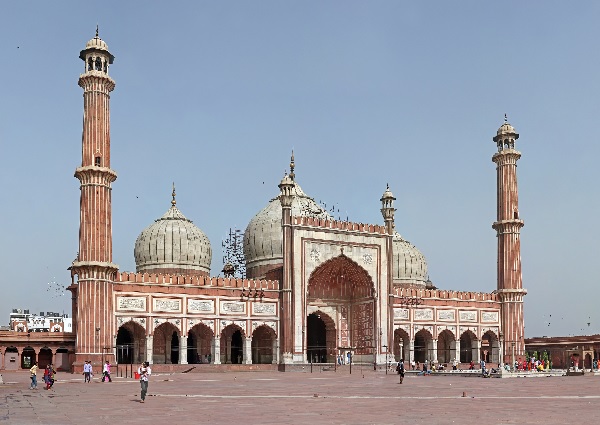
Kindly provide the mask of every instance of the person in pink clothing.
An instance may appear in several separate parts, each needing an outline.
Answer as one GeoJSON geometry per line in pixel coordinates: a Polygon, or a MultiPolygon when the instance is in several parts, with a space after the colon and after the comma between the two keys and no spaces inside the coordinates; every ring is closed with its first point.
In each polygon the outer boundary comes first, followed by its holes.
{"type": "Polygon", "coordinates": [[[109,382],[112,382],[112,380],[110,375],[110,371],[111,365],[108,360],[107,360],[103,366],[103,373],[102,382],[105,382],[107,378],[109,382]]]}

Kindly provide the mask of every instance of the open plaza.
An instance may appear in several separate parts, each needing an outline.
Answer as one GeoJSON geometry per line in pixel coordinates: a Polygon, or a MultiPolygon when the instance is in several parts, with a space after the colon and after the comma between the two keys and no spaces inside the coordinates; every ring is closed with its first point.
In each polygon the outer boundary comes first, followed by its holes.
{"type": "Polygon", "coordinates": [[[58,372],[54,390],[30,390],[28,371],[6,372],[2,375],[4,384],[0,384],[0,422],[8,424],[179,424],[202,423],[287,424],[482,424],[596,424],[600,419],[599,377],[592,374],[575,377],[560,376],[528,377],[508,379],[488,379],[460,374],[421,376],[408,372],[403,384],[399,384],[398,375],[354,367],[350,375],[348,366],[325,372],[317,368],[305,373],[254,372],[198,373],[196,369],[189,373],[155,374],[150,379],[148,396],[144,404],[140,403],[140,383],[133,378],[113,376],[113,383],[102,383],[97,375],[90,384],[85,384],[82,375],[58,372]]]}

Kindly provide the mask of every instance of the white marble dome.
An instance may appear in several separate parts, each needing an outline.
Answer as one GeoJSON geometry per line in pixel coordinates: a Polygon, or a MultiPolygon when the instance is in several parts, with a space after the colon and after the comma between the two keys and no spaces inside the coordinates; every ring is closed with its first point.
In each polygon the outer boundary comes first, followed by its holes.
{"type": "Polygon", "coordinates": [[[164,215],[142,231],[135,242],[134,254],[137,272],[143,272],[192,275],[209,275],[212,256],[212,251],[209,239],[203,232],[181,213],[173,201],[173,205],[164,215]]]}
{"type": "MultiPolygon", "coordinates": [[[[268,205],[264,208],[251,219],[244,233],[244,242],[243,246],[246,263],[246,267],[249,272],[254,268],[271,265],[282,264],[283,259],[282,244],[282,209],[279,197],[271,199],[268,205]]],[[[331,219],[330,214],[304,193],[296,181],[292,189],[292,205],[291,212],[292,216],[307,216],[325,219],[331,219]]]]}
{"type": "Polygon", "coordinates": [[[428,280],[428,272],[426,259],[422,253],[413,245],[402,237],[399,233],[395,232],[393,236],[393,261],[392,268],[394,284],[405,286],[420,286],[425,287],[428,280]]]}
{"type": "Polygon", "coordinates": [[[97,36],[87,42],[86,45],[85,49],[91,49],[107,51],[108,53],[108,47],[105,41],[104,41],[100,38],[97,36]]]}

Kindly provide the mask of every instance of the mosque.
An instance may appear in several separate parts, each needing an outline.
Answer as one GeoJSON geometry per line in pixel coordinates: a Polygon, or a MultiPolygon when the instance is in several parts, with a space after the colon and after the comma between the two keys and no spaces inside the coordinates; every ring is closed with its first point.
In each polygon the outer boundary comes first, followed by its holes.
{"type": "MultiPolygon", "coordinates": [[[[84,95],[81,165],[74,172],[80,183],[80,223],[78,256],[70,266],[74,339],[65,339],[70,370],[79,371],[84,361],[130,363],[147,361],[156,366],[206,363],[213,365],[263,365],[281,370],[296,370],[309,363],[332,363],[340,360],[383,365],[389,360],[449,363],[454,359],[466,363],[483,359],[491,363],[508,362],[524,355],[523,295],[520,250],[520,230],[524,223],[519,217],[516,163],[521,155],[514,147],[519,135],[506,119],[493,138],[495,150],[491,160],[497,165],[497,218],[493,225],[498,241],[497,289],[491,293],[465,292],[435,288],[428,278],[427,262],[423,254],[396,230],[394,218],[394,195],[388,186],[379,200],[383,223],[367,224],[336,220],[324,208],[302,190],[296,178],[293,153],[289,172],[278,184],[279,192],[251,219],[242,237],[246,278],[236,278],[229,263],[224,269],[225,277],[211,277],[212,246],[207,236],[178,209],[174,187],[171,205],[164,215],[142,230],[134,244],[136,272],[120,271],[112,257],[112,184],[118,176],[111,168],[109,101],[116,82],[108,75],[114,58],[105,42],[96,34],[79,54],[85,67],[78,81],[84,95]]],[[[0,344],[1,354],[7,354],[7,344],[0,344]]],[[[22,343],[16,350],[28,349],[22,343]]],[[[38,354],[39,348],[28,346],[38,354]]]]}

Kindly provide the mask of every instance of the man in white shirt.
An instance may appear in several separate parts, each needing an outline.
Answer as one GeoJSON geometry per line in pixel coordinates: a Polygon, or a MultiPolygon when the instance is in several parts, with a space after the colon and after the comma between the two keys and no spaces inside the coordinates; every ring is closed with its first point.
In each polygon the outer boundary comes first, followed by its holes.
{"type": "Polygon", "coordinates": [[[141,403],[145,402],[148,386],[148,379],[151,374],[151,369],[148,362],[144,362],[138,369],[138,373],[140,377],[141,391],[141,403]]]}

